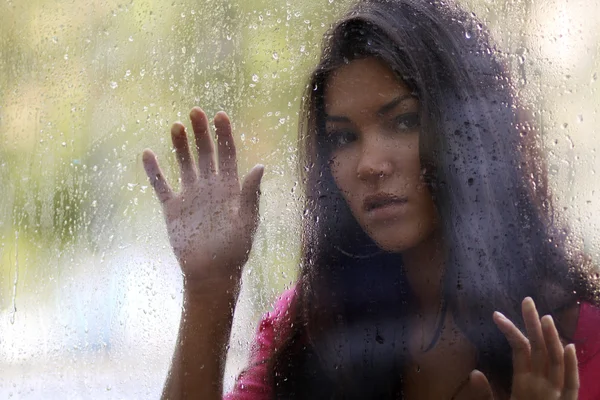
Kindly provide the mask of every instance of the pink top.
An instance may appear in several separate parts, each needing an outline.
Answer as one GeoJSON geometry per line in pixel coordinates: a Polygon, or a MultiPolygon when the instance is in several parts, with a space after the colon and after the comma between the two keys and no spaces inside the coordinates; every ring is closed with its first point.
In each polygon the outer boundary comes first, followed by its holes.
{"type": "MultiPolygon", "coordinates": [[[[232,391],[224,396],[224,400],[271,400],[273,396],[272,384],[269,380],[267,361],[289,332],[290,324],[285,322],[290,320],[289,310],[294,293],[293,288],[284,292],[277,301],[273,310],[265,315],[260,323],[252,350],[250,366],[241,373],[232,391]]],[[[579,400],[600,400],[600,310],[587,303],[581,303],[579,317],[574,340],[576,347],[579,366],[580,383],[579,400]]]]}

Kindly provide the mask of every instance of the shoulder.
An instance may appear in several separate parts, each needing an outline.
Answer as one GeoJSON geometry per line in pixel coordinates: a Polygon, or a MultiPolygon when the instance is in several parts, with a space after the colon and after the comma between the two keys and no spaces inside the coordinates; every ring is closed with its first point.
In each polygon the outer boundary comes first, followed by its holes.
{"type": "Polygon", "coordinates": [[[294,300],[296,296],[296,287],[295,286],[283,292],[275,302],[272,310],[264,314],[259,324],[252,349],[248,366],[238,377],[232,391],[224,396],[224,400],[262,400],[271,399],[273,394],[273,386],[268,369],[269,360],[278,348],[292,332],[292,321],[294,317],[294,300]]]}
{"type": "Polygon", "coordinates": [[[578,350],[578,358],[580,363],[586,362],[593,358],[598,358],[598,362],[600,362],[600,332],[600,308],[584,301],[579,308],[579,318],[578,318],[576,331],[573,340],[578,350]]]}
{"type": "Polygon", "coordinates": [[[597,378],[600,367],[600,308],[585,302],[580,305],[576,331],[573,340],[576,347],[579,368],[580,380],[580,385],[579,400],[590,400],[600,398],[600,385],[597,378]]]}
{"type": "Polygon", "coordinates": [[[296,290],[296,286],[292,286],[292,287],[284,291],[275,302],[272,310],[263,315],[258,328],[257,336],[258,338],[267,339],[271,342],[278,342],[284,339],[291,330],[291,324],[295,316],[295,300],[297,297],[296,290]]]}

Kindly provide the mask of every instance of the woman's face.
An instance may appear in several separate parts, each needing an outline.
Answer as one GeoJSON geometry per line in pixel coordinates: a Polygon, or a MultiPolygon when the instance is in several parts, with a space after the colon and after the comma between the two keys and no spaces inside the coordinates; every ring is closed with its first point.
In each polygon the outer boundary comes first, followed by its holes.
{"type": "Polygon", "coordinates": [[[435,229],[437,215],[431,195],[422,178],[419,154],[419,102],[405,85],[398,80],[391,69],[374,57],[354,61],[337,69],[328,80],[325,90],[326,140],[331,150],[331,171],[337,186],[342,193],[358,223],[383,250],[394,252],[403,252],[415,247],[432,235],[435,229]]]}

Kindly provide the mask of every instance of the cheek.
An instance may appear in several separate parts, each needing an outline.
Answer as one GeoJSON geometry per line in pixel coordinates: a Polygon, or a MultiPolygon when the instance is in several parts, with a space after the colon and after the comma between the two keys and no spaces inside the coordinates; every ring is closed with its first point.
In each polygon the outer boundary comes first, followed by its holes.
{"type": "Polygon", "coordinates": [[[354,192],[352,185],[353,185],[353,178],[352,173],[353,169],[351,159],[337,156],[330,159],[330,171],[334,181],[339,191],[343,193],[344,197],[347,197],[349,194],[354,192]]]}
{"type": "Polygon", "coordinates": [[[420,187],[419,191],[420,203],[420,208],[419,212],[420,218],[420,224],[423,230],[429,232],[433,230],[437,227],[438,223],[438,215],[437,208],[434,201],[430,191],[428,187],[423,183],[420,187]]]}

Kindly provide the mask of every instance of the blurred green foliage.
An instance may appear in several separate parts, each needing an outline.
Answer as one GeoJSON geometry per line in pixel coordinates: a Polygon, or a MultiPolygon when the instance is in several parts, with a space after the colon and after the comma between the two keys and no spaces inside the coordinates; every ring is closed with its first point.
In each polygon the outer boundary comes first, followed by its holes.
{"type": "MultiPolygon", "coordinates": [[[[241,175],[259,161],[267,166],[263,187],[262,223],[250,267],[249,279],[265,292],[267,287],[277,292],[291,281],[297,264],[299,204],[295,171],[295,140],[299,106],[308,72],[317,60],[322,35],[332,21],[353,2],[346,0],[291,1],[287,0],[189,0],[173,1],[151,0],[5,0],[0,5],[0,293],[0,307],[10,309],[17,284],[27,293],[53,292],[50,282],[68,263],[60,261],[81,253],[102,260],[121,245],[140,243],[166,244],[165,236],[153,236],[156,230],[144,231],[149,226],[162,226],[161,212],[141,167],[141,153],[146,146],[155,150],[170,180],[176,185],[177,170],[169,139],[169,125],[178,119],[187,122],[188,109],[200,104],[210,116],[223,109],[231,115],[239,151],[241,175]]],[[[586,104],[597,110],[599,100],[597,90],[591,98],[583,88],[574,103],[572,89],[590,84],[587,76],[565,88],[543,79],[550,58],[536,50],[546,31],[536,25],[544,19],[532,11],[532,1],[491,2],[484,0],[470,0],[462,2],[488,24],[518,79],[518,92],[544,110],[548,93],[555,102],[558,87],[564,103],[586,104]]],[[[567,141],[550,151],[551,165],[565,161],[567,141]]],[[[549,111],[544,127],[548,132],[564,124],[560,117],[549,111]]],[[[587,70],[598,67],[596,55],[587,58],[587,70]]],[[[269,300],[260,298],[258,302],[262,308],[269,300]]],[[[599,39],[586,37],[589,46],[599,39]]]]}
{"type": "MultiPolygon", "coordinates": [[[[48,266],[65,254],[89,253],[93,259],[101,257],[115,247],[141,238],[146,241],[161,240],[130,231],[147,217],[161,226],[160,210],[141,168],[141,151],[148,146],[155,150],[175,187],[178,173],[171,151],[168,126],[177,119],[187,122],[187,112],[193,105],[200,105],[211,115],[225,109],[233,119],[242,174],[259,161],[268,166],[264,185],[271,189],[264,202],[285,206],[288,217],[296,213],[295,172],[295,137],[299,105],[308,69],[315,63],[322,34],[334,16],[339,14],[350,2],[234,1],[60,1],[4,1],[0,7],[0,182],[3,190],[0,205],[0,305],[10,307],[15,274],[19,273],[24,292],[43,289],[46,280],[27,281],[23,276],[48,276],[48,266]]],[[[262,269],[275,265],[292,272],[297,264],[297,235],[293,224],[280,219],[284,210],[263,211],[264,227],[255,247],[262,269]]]]}

